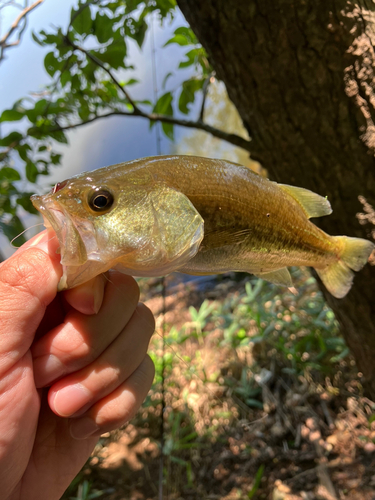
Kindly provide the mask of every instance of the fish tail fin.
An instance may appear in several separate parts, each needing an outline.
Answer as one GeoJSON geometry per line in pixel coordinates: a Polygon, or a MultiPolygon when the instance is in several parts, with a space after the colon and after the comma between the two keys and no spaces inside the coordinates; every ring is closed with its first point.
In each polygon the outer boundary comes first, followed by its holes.
{"type": "Polygon", "coordinates": [[[352,285],[354,275],[353,271],[360,271],[368,261],[370,255],[374,249],[374,244],[370,241],[358,238],[353,238],[345,236],[332,237],[336,240],[339,249],[338,253],[339,259],[333,263],[322,269],[315,269],[328,291],[336,298],[343,298],[349,291],[352,285]]]}

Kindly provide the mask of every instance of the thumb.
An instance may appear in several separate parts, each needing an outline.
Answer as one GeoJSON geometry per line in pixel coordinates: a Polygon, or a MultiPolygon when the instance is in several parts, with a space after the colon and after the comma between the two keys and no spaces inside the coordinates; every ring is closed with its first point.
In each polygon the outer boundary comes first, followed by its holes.
{"type": "Polygon", "coordinates": [[[61,275],[60,256],[56,254],[57,242],[47,231],[44,231],[20,248],[15,254],[0,265],[0,372],[4,372],[21,358],[28,350],[33,340],[36,331],[44,315],[46,308],[56,295],[57,291],[57,285],[61,275]]]}

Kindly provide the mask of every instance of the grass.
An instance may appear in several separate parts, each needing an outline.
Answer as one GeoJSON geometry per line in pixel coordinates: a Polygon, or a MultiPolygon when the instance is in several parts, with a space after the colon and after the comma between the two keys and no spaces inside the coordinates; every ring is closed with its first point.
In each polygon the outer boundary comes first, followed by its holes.
{"type": "MultiPolygon", "coordinates": [[[[160,430],[162,383],[164,379],[165,407],[164,414],[163,479],[168,488],[168,499],[215,494],[214,479],[226,484],[225,467],[221,465],[210,474],[212,485],[206,484],[202,475],[214,460],[212,453],[223,445],[230,450],[232,462],[237,457],[255,462],[254,474],[243,482],[241,487],[233,490],[233,498],[256,498],[267,476],[267,466],[253,459],[259,453],[241,430],[241,425],[249,425],[272,414],[275,421],[269,432],[276,434],[277,419],[288,438],[283,446],[297,442],[277,408],[278,401],[304,385],[312,393],[335,393],[340,376],[352,366],[348,350],[339,332],[333,312],[328,308],[314,280],[307,272],[294,269],[292,273],[298,292],[281,288],[257,279],[239,277],[240,283],[231,280],[221,283],[222,292],[215,298],[201,300],[195,296],[196,303],[192,305],[189,297],[175,300],[187,302],[181,312],[175,313],[176,302],[169,303],[165,327],[165,349],[163,354],[160,336],[155,335],[151,345],[151,355],[157,369],[154,384],[141,410],[132,425],[141,436],[145,435],[154,445],[154,459],[160,452],[160,430]],[[180,316],[186,317],[187,321],[182,322],[180,316]]],[[[65,495],[65,500],[99,498],[107,485],[93,486],[89,481],[91,469],[88,465],[85,476],[80,476],[65,495]]],[[[120,487],[111,497],[107,492],[106,498],[133,498],[130,494],[125,497],[120,487]]],[[[156,485],[158,472],[154,470],[147,479],[156,485]]],[[[148,496],[134,498],[157,498],[157,488],[153,487],[148,496]]],[[[116,441],[121,434],[113,433],[107,440],[116,441]]],[[[123,476],[124,488],[131,488],[123,476]]],[[[147,282],[142,282],[147,292],[147,282]]]]}

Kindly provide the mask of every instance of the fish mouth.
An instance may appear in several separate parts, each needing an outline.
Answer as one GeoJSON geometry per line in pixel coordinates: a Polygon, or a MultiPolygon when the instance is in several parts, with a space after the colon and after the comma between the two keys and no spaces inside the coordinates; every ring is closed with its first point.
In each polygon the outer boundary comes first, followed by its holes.
{"type": "Polygon", "coordinates": [[[43,216],[44,224],[47,229],[50,227],[54,230],[59,241],[61,257],[61,264],[65,266],[78,266],[84,264],[87,260],[87,254],[84,242],[78,230],[73,221],[67,212],[59,203],[47,196],[40,196],[34,195],[30,198],[34,206],[43,216]]]}

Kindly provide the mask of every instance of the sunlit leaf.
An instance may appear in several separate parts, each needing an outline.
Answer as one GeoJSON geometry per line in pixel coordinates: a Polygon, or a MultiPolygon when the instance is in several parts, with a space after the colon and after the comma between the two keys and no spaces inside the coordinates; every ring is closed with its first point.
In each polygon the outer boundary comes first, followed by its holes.
{"type": "Polygon", "coordinates": [[[189,105],[193,103],[195,99],[195,93],[201,89],[203,85],[204,81],[203,79],[196,79],[194,78],[183,82],[182,88],[179,99],[179,110],[185,114],[189,114],[189,105]]]}
{"type": "Polygon", "coordinates": [[[181,46],[184,46],[190,44],[190,43],[186,38],[185,36],[176,34],[178,35],[175,35],[164,44],[164,47],[170,44],[175,43],[181,46]]]}

